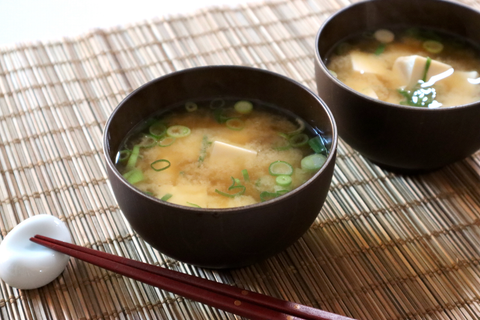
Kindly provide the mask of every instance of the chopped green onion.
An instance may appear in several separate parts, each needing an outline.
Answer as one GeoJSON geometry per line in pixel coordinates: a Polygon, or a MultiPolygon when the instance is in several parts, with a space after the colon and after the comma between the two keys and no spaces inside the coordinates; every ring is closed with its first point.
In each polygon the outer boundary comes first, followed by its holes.
{"type": "Polygon", "coordinates": [[[119,151],[117,155],[117,163],[119,162],[123,162],[127,160],[132,152],[131,150],[121,150],[123,151],[119,151]]]}
{"type": "Polygon", "coordinates": [[[378,56],[379,55],[383,53],[385,51],[386,45],[385,43],[381,43],[376,49],[374,53],[374,54],[378,56]]]}
{"type": "Polygon", "coordinates": [[[221,124],[226,122],[226,121],[231,118],[226,117],[223,115],[224,109],[220,108],[216,108],[213,112],[214,117],[217,122],[221,124]]]}
{"type": "Polygon", "coordinates": [[[193,112],[197,110],[198,109],[198,105],[196,103],[192,102],[187,102],[185,105],[185,109],[189,112],[193,112]]]}
{"type": "Polygon", "coordinates": [[[208,140],[208,136],[206,135],[204,135],[202,139],[202,143],[200,152],[199,159],[198,160],[200,164],[203,162],[206,156],[208,145],[209,147],[210,143],[208,140]]]}
{"type": "Polygon", "coordinates": [[[278,195],[277,193],[267,192],[269,191],[264,191],[260,193],[260,199],[262,202],[273,199],[277,197],[278,197],[278,195]]]}
{"type": "Polygon", "coordinates": [[[235,189],[239,189],[241,190],[237,192],[232,194],[220,191],[221,190],[215,189],[215,192],[223,196],[230,197],[234,198],[233,197],[244,194],[246,190],[246,187],[240,184],[240,180],[233,177],[231,177],[232,181],[232,185],[228,188],[229,191],[235,189]]]}
{"type": "Polygon", "coordinates": [[[335,76],[333,77],[338,78],[338,76],[336,72],[332,70],[329,69],[328,71],[331,72],[329,73],[333,75],[331,76],[335,76]]]}
{"type": "Polygon", "coordinates": [[[151,168],[155,171],[160,172],[158,171],[162,171],[170,167],[171,165],[170,161],[169,161],[165,159],[159,159],[161,160],[157,160],[151,163],[151,168]],[[157,166],[155,165],[159,163],[165,163],[164,166],[158,167],[158,164],[157,166]]]}
{"type": "Polygon", "coordinates": [[[236,196],[241,195],[245,192],[245,187],[243,187],[243,189],[236,193],[231,194],[224,192],[221,191],[217,189],[215,189],[215,192],[223,196],[229,197],[232,198],[236,196]]]}
{"type": "Polygon", "coordinates": [[[289,138],[289,142],[292,147],[299,147],[307,144],[309,140],[308,136],[306,134],[302,133],[293,136],[289,138]]]}
{"type": "Polygon", "coordinates": [[[149,133],[156,138],[159,139],[165,135],[167,129],[166,125],[160,122],[156,122],[149,127],[149,133]]]}
{"type": "Polygon", "coordinates": [[[157,141],[157,140],[154,136],[147,134],[143,136],[138,145],[143,148],[150,148],[156,145],[157,141]]]}
{"type": "Polygon", "coordinates": [[[226,125],[229,129],[239,131],[243,129],[245,125],[245,124],[241,119],[237,118],[229,118],[225,123],[226,125]]]}
{"type": "Polygon", "coordinates": [[[431,64],[431,59],[432,58],[428,57],[426,59],[425,69],[424,67],[424,73],[422,79],[423,82],[425,82],[428,80],[426,79],[429,68],[431,64]]]}
{"type": "Polygon", "coordinates": [[[296,119],[296,120],[299,125],[299,128],[291,132],[287,133],[288,136],[291,136],[299,134],[305,129],[305,123],[299,118],[296,119]]]}
{"type": "Polygon", "coordinates": [[[244,169],[241,171],[245,182],[249,182],[250,180],[250,179],[247,169],[244,169]]]}
{"type": "Polygon", "coordinates": [[[320,136],[315,136],[308,141],[309,146],[311,147],[314,152],[320,154],[320,153],[325,154],[327,153],[327,149],[324,144],[320,136]]]}
{"type": "Polygon", "coordinates": [[[444,46],[443,44],[437,41],[433,40],[428,40],[424,42],[423,43],[422,45],[425,50],[431,53],[439,53],[443,50],[444,46]]]}
{"type": "Polygon", "coordinates": [[[308,171],[315,171],[321,168],[325,162],[326,161],[326,157],[324,155],[320,154],[311,154],[311,155],[304,157],[301,161],[301,168],[308,171]]]}
{"type": "Polygon", "coordinates": [[[178,138],[184,137],[188,136],[191,132],[191,129],[185,126],[179,125],[175,125],[170,127],[167,129],[167,135],[171,137],[178,138]]]}
{"type": "Polygon", "coordinates": [[[235,103],[234,108],[238,113],[243,114],[249,114],[253,110],[253,106],[251,102],[242,100],[243,101],[237,101],[239,102],[235,103]]]}
{"type": "Polygon", "coordinates": [[[187,204],[193,207],[200,208],[202,208],[198,205],[193,203],[187,202],[187,204]]]}
{"type": "Polygon", "coordinates": [[[139,182],[143,180],[144,178],[144,176],[141,170],[137,168],[135,168],[125,173],[123,176],[130,184],[134,184],[139,182]]]}
{"type": "Polygon", "coordinates": [[[213,99],[210,103],[210,108],[214,109],[218,109],[223,107],[225,105],[225,101],[224,100],[220,98],[215,98],[217,99],[213,99]]]}
{"type": "Polygon", "coordinates": [[[165,137],[159,141],[158,141],[157,145],[161,147],[167,147],[171,145],[175,142],[176,138],[174,137],[166,136],[168,137],[165,137]]]}
{"type": "Polygon", "coordinates": [[[168,201],[173,195],[169,193],[168,193],[164,195],[160,200],[164,201],[168,201]]]}
{"type": "Polygon", "coordinates": [[[282,189],[277,191],[276,192],[277,196],[280,196],[288,192],[289,190],[282,189]]]}
{"type": "Polygon", "coordinates": [[[288,163],[284,161],[278,161],[272,162],[269,167],[269,173],[274,176],[285,175],[292,175],[293,173],[293,166],[288,163]]]}
{"type": "Polygon", "coordinates": [[[126,171],[128,171],[132,170],[135,166],[139,156],[140,146],[141,145],[135,145],[129,158],[126,167],[126,171]]]}
{"type": "Polygon", "coordinates": [[[286,175],[280,175],[276,177],[276,183],[280,186],[289,186],[292,182],[292,178],[290,176],[286,175]]]}

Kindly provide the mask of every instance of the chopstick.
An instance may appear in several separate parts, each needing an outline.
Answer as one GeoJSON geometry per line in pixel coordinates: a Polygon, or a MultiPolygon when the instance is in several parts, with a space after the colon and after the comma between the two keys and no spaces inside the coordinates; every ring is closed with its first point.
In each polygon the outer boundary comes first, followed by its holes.
{"type": "Polygon", "coordinates": [[[311,307],[283,300],[209,280],[196,277],[160,267],[72,244],[40,235],[36,235],[29,239],[36,243],[106,269],[159,288],[211,306],[229,312],[252,319],[272,319],[298,320],[302,319],[317,320],[354,320],[350,318],[311,307]]]}

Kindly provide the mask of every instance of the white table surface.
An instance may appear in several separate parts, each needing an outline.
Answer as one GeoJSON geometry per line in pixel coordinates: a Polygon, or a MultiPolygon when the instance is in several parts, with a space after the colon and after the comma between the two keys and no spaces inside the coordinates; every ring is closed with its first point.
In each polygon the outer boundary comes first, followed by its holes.
{"type": "Polygon", "coordinates": [[[253,2],[254,0],[128,0],[0,0],[0,45],[9,45],[34,41],[48,41],[73,36],[81,35],[96,28],[107,28],[173,14],[184,14],[191,13],[201,8],[213,6],[228,6],[233,7],[242,3],[253,2]]]}

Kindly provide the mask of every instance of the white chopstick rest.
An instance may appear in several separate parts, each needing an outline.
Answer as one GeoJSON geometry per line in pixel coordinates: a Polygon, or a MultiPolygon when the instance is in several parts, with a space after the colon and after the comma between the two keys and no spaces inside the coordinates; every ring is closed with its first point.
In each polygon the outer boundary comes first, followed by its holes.
{"type": "Polygon", "coordinates": [[[66,225],[62,221],[55,217],[50,215],[43,214],[28,218],[20,223],[12,230],[8,234],[0,244],[0,277],[10,286],[20,289],[33,289],[44,286],[52,281],[60,275],[64,270],[69,259],[69,256],[37,244],[31,242],[29,238],[39,234],[47,236],[70,243],[72,242],[70,233],[66,225]]]}

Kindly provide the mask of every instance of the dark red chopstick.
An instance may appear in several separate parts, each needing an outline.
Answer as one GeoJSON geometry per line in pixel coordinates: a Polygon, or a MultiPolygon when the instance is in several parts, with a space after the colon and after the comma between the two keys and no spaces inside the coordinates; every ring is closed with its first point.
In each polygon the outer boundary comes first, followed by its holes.
{"type": "Polygon", "coordinates": [[[39,235],[29,239],[34,242],[101,267],[160,288],[229,312],[253,319],[280,319],[343,320],[352,319],[347,317],[331,313],[303,305],[278,299],[242,289],[189,275],[160,267],[102,252],[39,235]]]}

